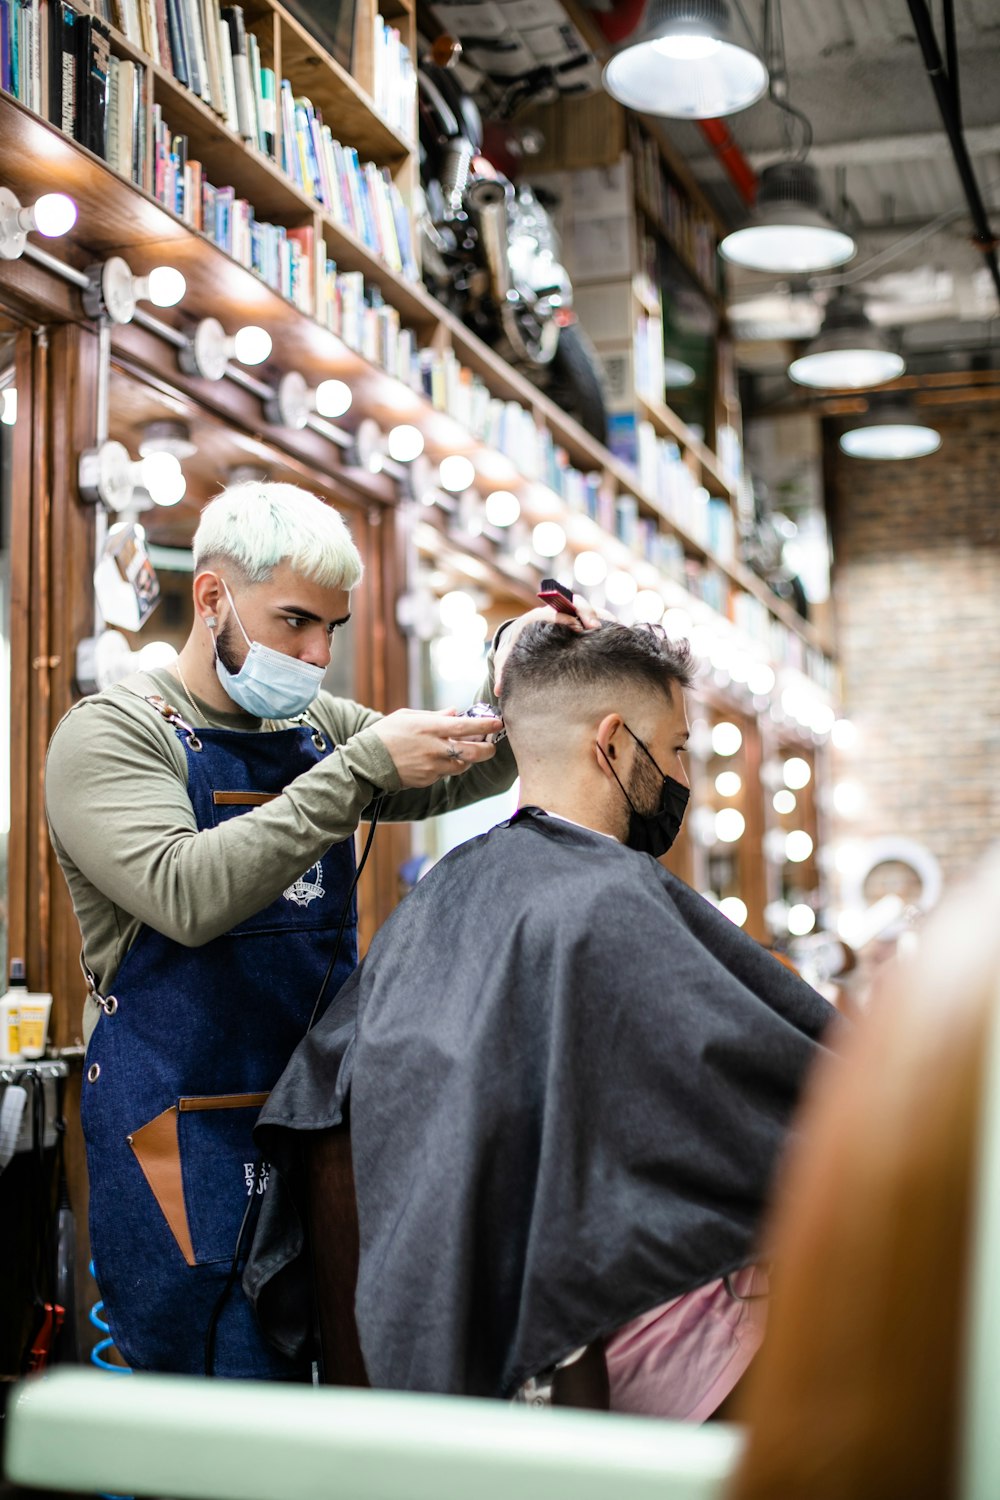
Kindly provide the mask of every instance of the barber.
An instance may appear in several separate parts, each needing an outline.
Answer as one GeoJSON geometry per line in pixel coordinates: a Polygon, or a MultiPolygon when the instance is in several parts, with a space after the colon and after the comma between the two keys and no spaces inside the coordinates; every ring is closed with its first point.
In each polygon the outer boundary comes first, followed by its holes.
{"type": "MultiPolygon", "coordinates": [[[[483,741],[502,721],[404,709],[385,716],[320,690],[335,630],[347,623],[363,564],[338,512],[293,485],[246,483],[229,487],[205,508],[194,538],[193,629],[173,667],[134,675],[75,706],[55,730],[46,762],[46,800],[52,843],[68,883],[81,930],[88,992],[82,1113],[90,1184],[90,1230],[96,1273],[116,1347],[134,1369],[292,1380],[306,1374],[267,1348],[235,1277],[256,1200],[266,1189],[267,1165],[256,1160],[250,1133],[263,1101],[317,1011],[357,965],[354,833],[380,801],[382,818],[405,820],[432,816],[505,790],[517,774],[508,746],[483,741]]],[[[504,631],[503,655],[523,625],[515,620],[504,631]]],[[[482,697],[493,703],[493,652],[482,697]]]]}

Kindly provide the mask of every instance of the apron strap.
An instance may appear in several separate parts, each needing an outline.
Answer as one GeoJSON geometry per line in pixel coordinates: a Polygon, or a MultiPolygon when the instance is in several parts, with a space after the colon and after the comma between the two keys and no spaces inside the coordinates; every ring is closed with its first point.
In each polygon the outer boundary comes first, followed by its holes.
{"type": "Polygon", "coordinates": [[[194,728],[181,716],[179,712],[159,694],[144,695],[144,701],[152,707],[166,722],[186,735],[188,747],[194,751],[200,751],[203,747],[201,741],[198,737],[194,728]]]}

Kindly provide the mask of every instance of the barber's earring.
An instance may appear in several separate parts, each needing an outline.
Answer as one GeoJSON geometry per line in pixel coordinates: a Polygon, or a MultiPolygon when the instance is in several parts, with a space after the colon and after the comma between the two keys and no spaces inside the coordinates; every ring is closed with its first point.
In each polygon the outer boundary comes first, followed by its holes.
{"type": "Polygon", "coordinates": [[[217,627],[217,617],[214,615],[210,615],[203,618],[208,629],[213,630],[217,627]]]}

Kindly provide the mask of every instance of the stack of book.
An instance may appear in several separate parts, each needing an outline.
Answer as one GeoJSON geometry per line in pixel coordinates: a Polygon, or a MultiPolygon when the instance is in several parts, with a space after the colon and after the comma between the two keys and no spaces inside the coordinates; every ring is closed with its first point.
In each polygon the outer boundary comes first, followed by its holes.
{"type": "Polygon", "coordinates": [[[380,14],[375,17],[374,59],[374,101],[376,109],[389,126],[406,139],[413,139],[415,132],[417,88],[417,78],[409,50],[402,41],[398,29],[389,25],[380,14]]]}
{"type": "Polygon", "coordinates": [[[220,10],[214,0],[96,0],[100,3],[128,13],[122,27],[126,36],[213,109],[231,131],[272,159],[275,153],[275,73],[263,65],[257,36],[246,27],[243,6],[223,6],[220,10]]]}
{"type": "Polygon", "coordinates": [[[291,83],[285,78],[280,88],[282,168],[299,188],[324,206],[332,220],[386,262],[390,269],[412,280],[418,280],[407,207],[387,168],[380,169],[372,162],[361,163],[356,148],[341,145],[308,98],[293,96],[291,83]]]}
{"type": "Polygon", "coordinates": [[[201,163],[189,156],[188,136],[171,132],[158,105],[153,105],[154,196],[193,229],[198,230],[245,267],[254,271],[270,286],[310,315],[314,312],[313,267],[315,263],[312,226],[289,228],[258,220],[251,203],[237,195],[233,186],[214,186],[204,176],[201,163]]]}
{"type": "Polygon", "coordinates": [[[64,0],[0,0],[0,87],[100,157],[133,182],[145,187],[146,117],[143,106],[144,72],[143,65],[112,55],[109,27],[98,17],[80,13],[64,0]]]}

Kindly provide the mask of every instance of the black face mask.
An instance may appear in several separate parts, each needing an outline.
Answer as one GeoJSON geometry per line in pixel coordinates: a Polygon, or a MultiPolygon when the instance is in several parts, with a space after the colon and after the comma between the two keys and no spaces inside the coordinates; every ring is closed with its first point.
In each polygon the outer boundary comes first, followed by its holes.
{"type": "Polygon", "coordinates": [[[656,858],[669,851],[679,832],[690,796],[689,788],[663,772],[645,745],[625,724],[625,729],[648,758],[663,779],[657,808],[650,814],[639,813],[606,754],[601,750],[631,809],[626,845],[631,849],[647,853],[656,858]]]}

